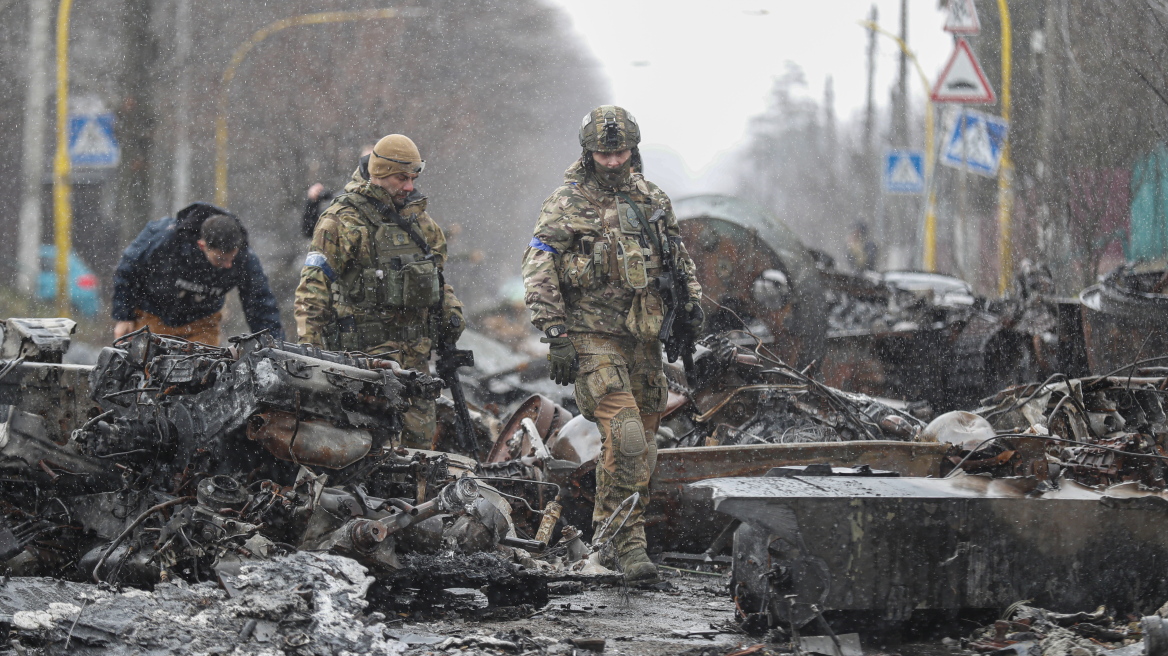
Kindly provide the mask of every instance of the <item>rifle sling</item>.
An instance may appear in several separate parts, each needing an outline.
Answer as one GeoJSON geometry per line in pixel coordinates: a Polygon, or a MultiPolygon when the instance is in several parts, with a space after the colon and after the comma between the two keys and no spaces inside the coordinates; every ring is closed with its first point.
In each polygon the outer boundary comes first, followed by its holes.
{"type": "Polygon", "coordinates": [[[383,217],[390,220],[398,227],[407,233],[410,238],[423,252],[427,256],[431,255],[431,249],[422,236],[404,219],[401,216],[396,209],[376,199],[367,197],[367,201],[382,214],[383,217]]]}
{"type": "Polygon", "coordinates": [[[638,204],[633,202],[627,194],[623,192],[617,191],[616,194],[626,202],[633,210],[639,224],[657,250],[662,256],[663,267],[665,266],[666,252],[662,249],[662,245],[656,233],[651,227],[645,217],[638,204]]]}

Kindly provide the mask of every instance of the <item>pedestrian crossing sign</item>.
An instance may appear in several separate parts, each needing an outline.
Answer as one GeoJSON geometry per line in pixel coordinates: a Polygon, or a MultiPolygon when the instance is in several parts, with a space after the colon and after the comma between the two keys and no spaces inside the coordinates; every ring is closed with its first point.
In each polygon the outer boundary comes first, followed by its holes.
{"type": "Polygon", "coordinates": [[[120,148],[114,134],[114,116],[111,112],[97,114],[73,114],[69,116],[68,152],[72,166],[101,168],[116,167],[120,159],[120,148]]]}
{"type": "Polygon", "coordinates": [[[963,109],[951,112],[946,118],[944,137],[941,146],[940,162],[951,167],[990,177],[996,177],[1008,131],[1008,122],[1001,118],[970,109],[963,109]]]}
{"type": "Polygon", "coordinates": [[[895,150],[885,153],[883,184],[885,193],[900,194],[922,194],[925,190],[924,153],[918,150],[895,150]]]}

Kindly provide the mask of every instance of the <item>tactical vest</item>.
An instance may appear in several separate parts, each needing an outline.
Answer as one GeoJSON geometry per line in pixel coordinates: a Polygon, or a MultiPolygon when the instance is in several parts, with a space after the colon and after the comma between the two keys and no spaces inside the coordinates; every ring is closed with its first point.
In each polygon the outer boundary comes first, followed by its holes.
{"type": "MultiPolygon", "coordinates": [[[[341,322],[339,339],[341,348],[362,350],[389,341],[409,341],[425,336],[427,332],[425,308],[436,306],[442,299],[439,271],[432,255],[412,238],[410,233],[385,216],[362,194],[350,192],[337,197],[334,202],[354,208],[369,230],[368,244],[333,284],[333,301],[341,322]],[[415,309],[417,320],[409,325],[388,326],[382,315],[404,309],[415,309]]],[[[405,215],[401,220],[408,225],[412,215],[405,215]]]]}
{"type": "Polygon", "coordinates": [[[584,238],[560,257],[560,273],[569,285],[582,290],[595,289],[612,283],[637,293],[625,323],[631,334],[644,340],[656,338],[664,313],[663,305],[659,292],[651,283],[661,273],[662,259],[659,241],[666,238],[660,219],[653,221],[655,209],[649,200],[638,202],[635,208],[619,195],[616,199],[617,224],[600,219],[601,236],[584,238]],[[651,233],[646,234],[637,215],[638,210],[648,222],[651,233]]]}

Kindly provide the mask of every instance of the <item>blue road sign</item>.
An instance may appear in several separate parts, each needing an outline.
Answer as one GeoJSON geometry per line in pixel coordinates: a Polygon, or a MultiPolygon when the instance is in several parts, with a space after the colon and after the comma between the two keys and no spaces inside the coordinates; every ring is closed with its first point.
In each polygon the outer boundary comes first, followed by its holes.
{"type": "Polygon", "coordinates": [[[996,176],[1008,130],[1008,122],[999,117],[968,109],[964,109],[954,113],[947,127],[941,147],[940,162],[948,166],[991,177],[996,176]]]}
{"type": "Polygon", "coordinates": [[[922,194],[925,190],[924,153],[918,150],[894,150],[886,153],[883,171],[883,185],[885,193],[902,194],[922,194]]]}
{"type": "Polygon", "coordinates": [[[73,114],[69,116],[68,153],[73,166],[102,168],[117,166],[120,158],[120,149],[114,133],[114,116],[111,112],[101,114],[73,114]]]}

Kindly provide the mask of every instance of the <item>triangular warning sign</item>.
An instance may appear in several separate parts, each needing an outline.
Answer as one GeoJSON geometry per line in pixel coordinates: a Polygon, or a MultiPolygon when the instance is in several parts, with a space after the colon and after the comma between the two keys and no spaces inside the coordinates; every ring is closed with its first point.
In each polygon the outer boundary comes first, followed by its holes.
{"type": "Polygon", "coordinates": [[[71,155],[76,159],[105,159],[116,155],[118,148],[109,135],[95,119],[86,121],[78,134],[71,150],[71,155]]]}
{"type": "Polygon", "coordinates": [[[966,41],[958,38],[955,49],[939,78],[931,96],[932,101],[940,103],[991,104],[996,102],[996,96],[966,41]]]}
{"type": "Polygon", "coordinates": [[[961,35],[977,35],[980,31],[980,24],[975,5],[973,0],[949,0],[948,7],[948,16],[943,29],[948,32],[961,35]]]}
{"type": "Polygon", "coordinates": [[[915,187],[923,185],[924,181],[911,158],[906,156],[902,156],[896,160],[893,169],[890,173],[889,178],[892,187],[915,187]]]}

